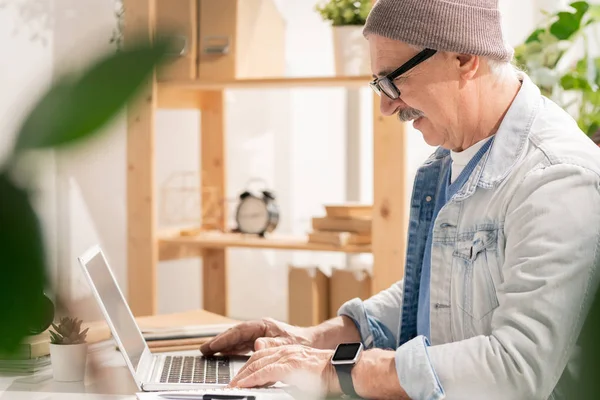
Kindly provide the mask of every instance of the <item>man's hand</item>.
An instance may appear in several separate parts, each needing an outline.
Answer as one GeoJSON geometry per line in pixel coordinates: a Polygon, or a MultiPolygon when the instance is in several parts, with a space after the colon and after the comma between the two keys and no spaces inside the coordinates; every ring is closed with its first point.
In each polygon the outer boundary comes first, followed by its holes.
{"type": "Polygon", "coordinates": [[[210,341],[204,344],[200,347],[200,351],[205,355],[209,356],[219,352],[225,355],[244,354],[250,351],[285,345],[298,345],[312,346],[313,336],[310,328],[305,328],[297,327],[269,318],[259,320],[240,323],[222,333],[210,341]]]}
{"type": "MultiPolygon", "coordinates": [[[[273,347],[255,352],[230,383],[230,387],[248,388],[270,386],[276,382],[285,383],[318,396],[329,395],[337,396],[342,394],[336,371],[330,361],[334,351],[311,348],[299,345],[273,347]]],[[[356,392],[363,398],[370,398],[404,400],[410,400],[406,393],[400,385],[395,366],[395,352],[378,349],[363,351],[360,359],[352,371],[352,378],[356,392]]]]}
{"type": "Polygon", "coordinates": [[[339,387],[336,383],[337,378],[333,366],[329,363],[334,351],[317,349],[299,345],[290,345],[288,346],[272,347],[255,352],[233,379],[229,386],[244,388],[269,386],[276,382],[280,382],[306,389],[315,390],[315,384],[320,385],[319,393],[339,392],[339,387]]]}

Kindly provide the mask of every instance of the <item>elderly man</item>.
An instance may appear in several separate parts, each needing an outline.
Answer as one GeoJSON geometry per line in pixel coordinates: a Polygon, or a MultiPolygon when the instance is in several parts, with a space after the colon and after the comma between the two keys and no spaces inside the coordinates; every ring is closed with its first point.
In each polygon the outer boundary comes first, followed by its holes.
{"type": "Polygon", "coordinates": [[[577,338],[599,282],[600,194],[600,151],[565,111],[543,96],[527,75],[511,68],[512,51],[503,39],[497,0],[379,0],[371,11],[364,30],[370,46],[374,90],[381,95],[380,111],[387,116],[397,114],[401,121],[412,120],[428,144],[440,147],[417,171],[410,209],[409,238],[404,279],[364,302],[355,298],[342,306],[336,318],[311,328],[294,327],[269,319],[239,324],[200,348],[204,354],[256,351],[232,382],[232,386],[253,387],[286,380],[295,369],[320,375],[329,392],[378,399],[536,399],[561,398],[563,385],[572,377],[569,361],[575,359],[577,338]]]}

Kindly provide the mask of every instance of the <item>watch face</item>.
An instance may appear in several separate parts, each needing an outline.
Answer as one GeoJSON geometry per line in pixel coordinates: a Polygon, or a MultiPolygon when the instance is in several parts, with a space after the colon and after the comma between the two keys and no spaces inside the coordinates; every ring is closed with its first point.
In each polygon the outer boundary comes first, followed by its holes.
{"type": "Polygon", "coordinates": [[[243,200],[239,207],[237,215],[237,220],[240,230],[246,233],[259,233],[264,230],[268,223],[269,215],[266,203],[262,199],[252,196],[248,196],[243,200]]]}
{"type": "Polygon", "coordinates": [[[351,361],[355,358],[358,352],[361,347],[361,343],[343,343],[345,344],[340,344],[337,348],[335,353],[332,359],[332,362],[351,361]]]}

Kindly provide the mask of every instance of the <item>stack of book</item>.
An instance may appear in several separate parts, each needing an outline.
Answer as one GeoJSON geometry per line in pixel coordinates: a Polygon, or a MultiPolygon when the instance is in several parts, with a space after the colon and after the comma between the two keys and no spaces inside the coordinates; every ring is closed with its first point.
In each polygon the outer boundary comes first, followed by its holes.
{"type": "Polygon", "coordinates": [[[0,359],[0,375],[30,375],[47,370],[51,363],[49,354],[44,356],[27,359],[21,359],[17,358],[13,359],[8,358],[4,359],[0,359]]]}
{"type": "MultiPolygon", "coordinates": [[[[16,351],[10,354],[0,354],[0,374],[5,375],[15,374],[22,375],[35,374],[47,368],[51,365],[50,352],[50,331],[52,327],[39,334],[27,337],[19,346],[16,351]]],[[[89,328],[86,339],[89,344],[95,344],[110,339],[111,335],[107,324],[102,320],[97,322],[83,322],[82,329],[89,328]]]]}
{"type": "Polygon", "coordinates": [[[324,206],[326,215],[321,217],[314,217],[312,220],[312,231],[308,233],[308,242],[313,243],[329,244],[336,246],[366,246],[371,244],[372,214],[372,206],[370,205],[349,203],[336,205],[334,204],[324,206]]]}
{"type": "Polygon", "coordinates": [[[151,352],[155,353],[169,351],[174,351],[195,350],[199,349],[200,345],[229,328],[235,325],[238,321],[202,310],[191,310],[183,312],[171,314],[157,315],[141,317],[137,317],[136,320],[151,352]]]}

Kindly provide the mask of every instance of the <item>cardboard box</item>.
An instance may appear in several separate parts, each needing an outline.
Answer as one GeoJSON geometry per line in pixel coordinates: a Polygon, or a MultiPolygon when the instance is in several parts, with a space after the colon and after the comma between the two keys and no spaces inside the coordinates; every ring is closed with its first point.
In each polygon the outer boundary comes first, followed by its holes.
{"type": "Polygon", "coordinates": [[[227,80],[256,78],[283,77],[285,73],[285,21],[272,0],[200,0],[200,30],[198,76],[200,80],[227,80]]]}
{"type": "Polygon", "coordinates": [[[340,307],[347,301],[357,297],[365,300],[371,297],[371,277],[369,273],[366,269],[347,269],[333,268],[331,276],[329,280],[329,318],[335,317],[340,307]]]}
{"type": "Polygon", "coordinates": [[[190,81],[196,79],[197,75],[197,52],[198,46],[197,42],[198,36],[197,26],[198,10],[198,5],[196,0],[156,0],[156,23],[158,34],[168,36],[173,43],[174,48],[170,52],[165,66],[157,70],[157,81],[174,80],[179,80],[190,81]]]}
{"type": "Polygon", "coordinates": [[[272,0],[156,0],[156,13],[157,29],[163,30],[171,36],[176,46],[168,65],[162,68],[156,76],[159,81],[173,80],[178,81],[229,81],[239,79],[285,77],[285,21],[272,0]]]}
{"type": "Polygon", "coordinates": [[[311,326],[316,325],[328,319],[329,307],[329,277],[322,272],[318,267],[314,266],[303,267],[301,266],[289,266],[288,273],[288,323],[299,326],[311,326]]]}

